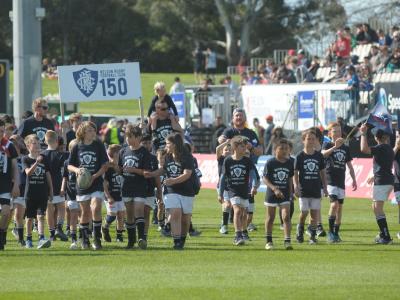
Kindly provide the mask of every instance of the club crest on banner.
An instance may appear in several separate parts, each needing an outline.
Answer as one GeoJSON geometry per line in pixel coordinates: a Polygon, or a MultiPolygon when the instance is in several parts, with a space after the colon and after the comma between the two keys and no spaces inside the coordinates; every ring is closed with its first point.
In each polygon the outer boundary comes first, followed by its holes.
{"type": "Polygon", "coordinates": [[[83,68],[83,69],[73,72],[73,77],[76,85],[82,94],[88,97],[95,91],[98,81],[98,71],[93,71],[86,68],[83,68]]]}

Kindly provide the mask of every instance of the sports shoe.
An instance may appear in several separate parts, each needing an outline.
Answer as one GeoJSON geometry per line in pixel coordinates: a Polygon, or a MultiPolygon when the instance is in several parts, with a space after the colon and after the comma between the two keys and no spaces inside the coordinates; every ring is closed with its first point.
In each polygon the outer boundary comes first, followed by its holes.
{"type": "Polygon", "coordinates": [[[159,232],[163,229],[163,227],[159,225],[157,229],[158,233],[159,232]]]}
{"type": "Polygon", "coordinates": [[[226,225],[221,225],[219,232],[222,234],[226,234],[224,235],[228,234],[228,229],[226,225]]]}
{"type": "Polygon", "coordinates": [[[243,245],[245,244],[245,240],[240,237],[239,238],[237,237],[236,236],[233,242],[234,245],[239,246],[239,245],[243,245]]]}
{"type": "Polygon", "coordinates": [[[109,232],[109,228],[103,227],[102,228],[102,234],[103,240],[107,242],[111,242],[112,240],[109,232]]]}
{"type": "Polygon", "coordinates": [[[397,238],[400,239],[400,232],[397,233],[397,238]]]}
{"type": "Polygon", "coordinates": [[[327,238],[328,243],[334,243],[336,242],[336,238],[334,234],[335,233],[329,232],[328,231],[327,238]]]}
{"type": "Polygon", "coordinates": [[[250,232],[258,230],[257,229],[257,227],[252,223],[250,223],[247,228],[247,230],[250,232]]]}
{"type": "Polygon", "coordinates": [[[338,243],[342,242],[342,240],[339,234],[334,234],[334,238],[336,243],[338,243]]]}
{"type": "Polygon", "coordinates": [[[189,234],[190,237],[196,237],[201,235],[202,233],[203,232],[196,230],[192,230],[194,231],[190,231],[189,234]]]}
{"type": "Polygon", "coordinates": [[[174,243],[173,249],[176,250],[183,250],[184,248],[182,243],[176,243],[175,245],[174,243]]]}
{"type": "Polygon", "coordinates": [[[311,237],[309,241],[309,244],[312,245],[316,245],[317,243],[317,239],[315,237],[311,237]]]}
{"type": "Polygon", "coordinates": [[[134,242],[130,241],[128,241],[128,243],[126,247],[124,248],[127,249],[134,249],[134,242]]]}
{"type": "Polygon", "coordinates": [[[117,244],[118,243],[122,243],[123,241],[123,236],[117,236],[116,239],[117,244]]]}
{"type": "Polygon", "coordinates": [[[245,233],[245,231],[242,235],[242,238],[246,241],[251,241],[251,239],[248,234],[249,233],[245,233]]]}
{"type": "Polygon", "coordinates": [[[47,239],[43,238],[45,239],[40,239],[38,243],[37,249],[48,248],[51,246],[51,241],[47,239]]]}
{"type": "Polygon", "coordinates": [[[267,244],[266,242],[265,249],[268,250],[273,250],[274,248],[273,243],[272,242],[268,242],[267,244]]]}
{"type": "Polygon", "coordinates": [[[26,242],[23,240],[18,240],[17,243],[17,245],[21,247],[25,247],[26,246],[26,242]]]}
{"type": "Polygon", "coordinates": [[[286,241],[284,243],[284,248],[287,250],[293,250],[293,247],[291,243],[292,242],[286,241]]]}
{"type": "Polygon", "coordinates": [[[94,239],[92,245],[93,250],[100,250],[102,249],[101,240],[99,239],[94,239]]]}
{"type": "Polygon", "coordinates": [[[161,235],[165,237],[171,237],[171,232],[164,227],[161,231],[161,235]]]}
{"type": "Polygon", "coordinates": [[[393,242],[393,240],[391,239],[386,238],[382,237],[378,236],[380,237],[376,237],[375,239],[375,243],[378,244],[392,244],[393,242]]]}
{"type": "Polygon", "coordinates": [[[322,228],[324,227],[318,227],[316,231],[317,236],[320,237],[325,237],[327,235],[324,229],[322,228]]]}
{"type": "Polygon", "coordinates": [[[57,229],[55,232],[55,236],[60,239],[60,240],[66,242],[64,241],[68,241],[68,237],[67,236],[62,230],[57,229]]]}
{"type": "Polygon", "coordinates": [[[308,224],[307,229],[305,233],[309,236],[313,235],[312,234],[311,229],[311,225],[309,225],[308,224]]]}
{"type": "Polygon", "coordinates": [[[85,239],[83,239],[81,245],[82,250],[86,250],[90,249],[90,241],[85,239]]]}
{"type": "Polygon", "coordinates": [[[143,239],[139,239],[138,241],[138,245],[140,249],[144,250],[147,249],[147,241],[143,239]]]}
{"type": "Polygon", "coordinates": [[[25,245],[26,249],[27,247],[28,249],[33,248],[33,244],[31,240],[27,240],[25,245]]]}
{"type": "Polygon", "coordinates": [[[75,241],[73,241],[70,246],[70,250],[77,250],[78,248],[78,243],[75,241]]]}
{"type": "Polygon", "coordinates": [[[11,232],[12,232],[12,235],[18,240],[19,239],[18,230],[16,227],[14,227],[11,232]]]}

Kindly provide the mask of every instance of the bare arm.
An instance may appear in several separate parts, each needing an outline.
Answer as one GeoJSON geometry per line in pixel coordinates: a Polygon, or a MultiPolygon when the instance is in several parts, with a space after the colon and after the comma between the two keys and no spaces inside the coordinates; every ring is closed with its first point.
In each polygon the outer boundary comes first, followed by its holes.
{"type": "Polygon", "coordinates": [[[13,185],[11,193],[12,197],[15,198],[19,196],[20,195],[19,186],[20,182],[19,181],[19,175],[17,163],[17,161],[15,158],[11,160],[12,166],[12,171],[13,185]]]}
{"type": "Polygon", "coordinates": [[[69,172],[72,172],[76,174],[79,174],[80,170],[79,168],[72,165],[68,165],[68,166],[67,168],[69,172]]]}
{"type": "Polygon", "coordinates": [[[163,202],[163,198],[161,181],[160,177],[155,177],[155,182],[157,190],[157,194],[156,195],[158,202],[159,203],[163,202]]]}
{"type": "Polygon", "coordinates": [[[294,188],[295,192],[294,190],[296,196],[298,197],[299,195],[300,190],[299,183],[299,172],[300,171],[296,170],[294,172],[294,188]]]}
{"type": "Polygon", "coordinates": [[[326,176],[326,174],[325,169],[324,169],[320,171],[320,175],[323,188],[324,192],[324,193],[327,197],[328,192],[327,191],[326,176]]]}
{"type": "Polygon", "coordinates": [[[109,184],[108,180],[105,179],[103,182],[103,187],[106,198],[108,201],[109,202],[113,203],[114,201],[114,200],[111,195],[109,191],[109,184]]]}
{"type": "Polygon", "coordinates": [[[352,164],[351,161],[348,161],[347,164],[348,169],[349,167],[349,172],[352,179],[352,186],[354,192],[357,189],[357,185],[354,169],[352,164]]]}
{"type": "Polygon", "coordinates": [[[362,124],[360,128],[361,134],[360,149],[362,153],[367,154],[371,154],[371,150],[369,146],[368,147],[367,136],[367,131],[368,129],[366,123],[362,124]]]}
{"type": "Polygon", "coordinates": [[[183,174],[175,178],[168,178],[164,180],[165,185],[169,186],[178,184],[186,181],[190,178],[193,171],[189,169],[184,169],[183,174]]]}
{"type": "Polygon", "coordinates": [[[146,178],[158,177],[163,175],[164,173],[164,169],[162,168],[160,168],[156,170],[151,172],[149,171],[144,171],[143,176],[146,178]]]}
{"type": "Polygon", "coordinates": [[[228,144],[230,140],[228,139],[226,140],[222,143],[220,144],[216,147],[216,151],[217,159],[219,159],[222,155],[223,148],[228,144]]]}
{"type": "Polygon", "coordinates": [[[322,150],[321,152],[324,158],[326,158],[330,156],[333,152],[334,150],[339,148],[340,147],[344,144],[344,139],[342,138],[340,138],[336,140],[334,146],[329,149],[322,150]]]}
{"type": "Polygon", "coordinates": [[[49,199],[53,199],[54,192],[53,191],[53,186],[50,172],[47,171],[46,174],[46,178],[49,189],[49,199]]]}

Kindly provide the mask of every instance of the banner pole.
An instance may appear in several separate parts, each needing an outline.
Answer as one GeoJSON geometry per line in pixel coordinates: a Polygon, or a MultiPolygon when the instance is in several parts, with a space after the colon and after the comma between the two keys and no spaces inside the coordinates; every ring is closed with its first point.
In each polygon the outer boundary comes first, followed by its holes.
{"type": "Polygon", "coordinates": [[[139,107],[140,111],[141,123],[142,129],[144,129],[145,122],[144,121],[144,110],[143,106],[142,97],[139,97],[139,107]]]}

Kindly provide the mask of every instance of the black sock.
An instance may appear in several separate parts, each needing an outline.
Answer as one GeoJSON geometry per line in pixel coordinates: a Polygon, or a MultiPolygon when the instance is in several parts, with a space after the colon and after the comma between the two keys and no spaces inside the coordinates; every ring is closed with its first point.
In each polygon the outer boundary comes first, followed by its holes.
{"type": "Polygon", "coordinates": [[[266,234],[266,242],[268,243],[272,243],[272,234],[266,234]]]}
{"type": "Polygon", "coordinates": [[[81,237],[84,242],[88,242],[89,240],[89,235],[88,231],[89,223],[81,223],[80,226],[80,231],[81,237]]]}
{"type": "Polygon", "coordinates": [[[245,235],[248,235],[248,230],[246,229],[244,230],[243,231],[242,233],[245,235]]]}
{"type": "Polygon", "coordinates": [[[76,231],[72,230],[71,231],[71,238],[72,242],[76,242],[77,240],[77,238],[76,231]]]}
{"type": "Polygon", "coordinates": [[[173,238],[174,242],[174,246],[181,246],[181,237],[179,236],[174,236],[173,238]]]}
{"type": "Polygon", "coordinates": [[[39,234],[39,240],[41,240],[45,238],[44,234],[39,234]]]}
{"type": "Polygon", "coordinates": [[[32,235],[27,235],[27,239],[28,241],[32,241],[32,235]]]}
{"type": "Polygon", "coordinates": [[[136,227],[134,223],[130,224],[126,223],[126,227],[128,234],[128,242],[130,242],[135,243],[136,241],[136,227]]]}
{"type": "Polygon", "coordinates": [[[340,224],[335,224],[334,227],[334,234],[336,234],[336,236],[339,232],[340,228],[340,224]]]}
{"type": "Polygon", "coordinates": [[[106,221],[105,228],[109,228],[110,225],[115,221],[116,217],[117,216],[113,216],[107,215],[105,219],[106,219],[106,221]]]}
{"type": "Polygon", "coordinates": [[[181,236],[181,240],[182,248],[185,244],[186,240],[186,234],[185,236],[181,236]]]}
{"type": "Polygon", "coordinates": [[[22,241],[24,238],[24,229],[23,227],[19,227],[17,228],[19,241],[22,241]]]}
{"type": "Polygon", "coordinates": [[[50,237],[54,237],[55,235],[55,229],[54,228],[50,228],[49,230],[50,234],[50,237]]]}
{"type": "Polygon", "coordinates": [[[229,211],[223,211],[223,225],[228,226],[229,216],[229,211]]]}
{"type": "Polygon", "coordinates": [[[242,236],[242,232],[241,231],[237,231],[235,232],[236,238],[241,238],[242,236]]]}
{"type": "Polygon", "coordinates": [[[101,239],[101,230],[102,222],[101,220],[99,221],[93,221],[93,225],[94,237],[96,239],[101,239]]]}
{"type": "Polygon", "coordinates": [[[123,230],[117,230],[117,235],[116,233],[117,238],[122,238],[123,232],[123,230]]]}
{"type": "Polygon", "coordinates": [[[323,230],[323,226],[322,223],[318,223],[317,225],[317,229],[323,230]]]}
{"type": "Polygon", "coordinates": [[[381,215],[383,216],[379,216],[376,218],[379,228],[380,228],[381,236],[386,239],[390,239],[391,238],[390,236],[388,227],[385,215],[381,215]]]}
{"type": "Polygon", "coordinates": [[[165,226],[165,220],[164,219],[160,219],[159,221],[158,219],[158,225],[162,228],[166,227],[165,226]]]}
{"type": "Polygon", "coordinates": [[[314,239],[315,239],[316,235],[316,228],[315,227],[311,225],[310,228],[311,234],[311,238],[314,239]]]}
{"type": "Polygon", "coordinates": [[[63,231],[63,221],[61,224],[61,222],[57,224],[57,230],[59,231],[63,231]]]}
{"type": "Polygon", "coordinates": [[[294,200],[290,201],[290,220],[292,220],[292,217],[294,213],[294,201],[292,201],[294,200]]]}
{"type": "Polygon", "coordinates": [[[135,219],[136,226],[138,231],[138,238],[140,239],[144,239],[144,232],[145,226],[145,222],[143,217],[139,217],[135,219]]]}
{"type": "Polygon", "coordinates": [[[167,231],[171,231],[171,225],[169,222],[165,224],[165,228],[167,231]]]}
{"type": "Polygon", "coordinates": [[[328,216],[329,230],[329,232],[334,233],[334,226],[336,218],[337,217],[333,215],[329,215],[331,216],[328,216]]]}
{"type": "Polygon", "coordinates": [[[291,243],[291,238],[289,237],[285,237],[284,242],[289,243],[291,243]]]}
{"type": "Polygon", "coordinates": [[[4,229],[0,229],[0,248],[3,249],[4,249],[4,235],[5,231],[4,229]]]}
{"type": "Polygon", "coordinates": [[[304,224],[298,224],[297,229],[298,233],[301,235],[305,234],[304,233],[304,224]]]}
{"type": "Polygon", "coordinates": [[[189,231],[189,232],[193,232],[194,230],[192,222],[190,222],[189,231]]]}

